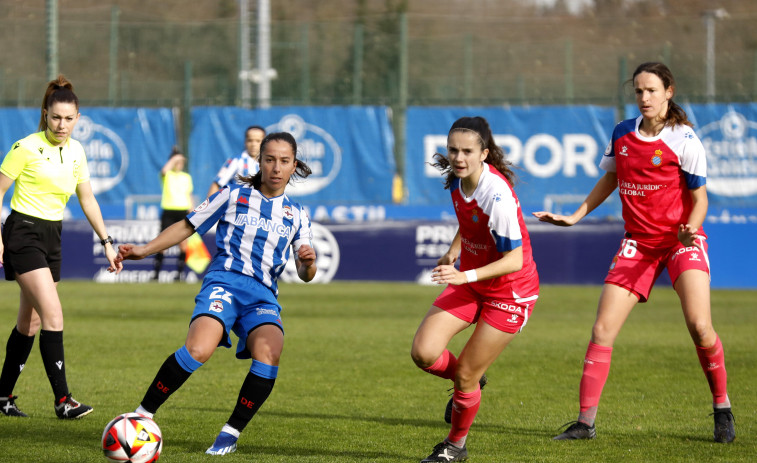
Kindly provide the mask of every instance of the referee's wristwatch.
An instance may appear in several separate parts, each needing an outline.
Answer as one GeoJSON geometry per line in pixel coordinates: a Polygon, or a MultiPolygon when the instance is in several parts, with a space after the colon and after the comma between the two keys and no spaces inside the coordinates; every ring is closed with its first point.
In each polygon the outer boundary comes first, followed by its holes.
{"type": "Polygon", "coordinates": [[[107,238],[101,240],[101,245],[105,246],[107,244],[105,243],[110,243],[112,245],[114,242],[113,238],[111,236],[107,236],[107,238]]]}

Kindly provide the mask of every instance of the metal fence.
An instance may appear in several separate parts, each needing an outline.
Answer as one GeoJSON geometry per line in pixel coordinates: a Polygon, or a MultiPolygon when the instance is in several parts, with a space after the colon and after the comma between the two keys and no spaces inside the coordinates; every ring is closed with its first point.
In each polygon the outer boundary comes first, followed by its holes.
{"type": "MultiPolygon", "coordinates": [[[[577,104],[619,105],[633,101],[630,89],[621,86],[638,63],[651,60],[667,62],[678,81],[678,101],[754,101],[757,97],[757,34],[754,26],[757,15],[733,17],[715,21],[712,35],[708,36],[701,12],[690,16],[637,18],[605,17],[461,17],[430,14],[383,14],[310,22],[272,20],[272,65],[278,76],[272,83],[271,104],[340,105],[350,104],[425,105],[529,105],[577,104]],[[714,64],[714,95],[708,95],[707,63],[714,64]],[[706,55],[708,38],[717,44],[715,57],[706,55]]],[[[128,16],[107,5],[73,13],[61,10],[58,28],[59,44],[58,68],[73,82],[84,105],[143,106],[240,105],[240,21],[238,16],[200,22],[168,22],[128,16]]],[[[0,18],[0,106],[38,106],[46,80],[46,17],[42,13],[0,18]]],[[[251,14],[251,38],[255,39],[255,17],[251,14]]],[[[252,63],[257,44],[251,43],[252,63]]]]}

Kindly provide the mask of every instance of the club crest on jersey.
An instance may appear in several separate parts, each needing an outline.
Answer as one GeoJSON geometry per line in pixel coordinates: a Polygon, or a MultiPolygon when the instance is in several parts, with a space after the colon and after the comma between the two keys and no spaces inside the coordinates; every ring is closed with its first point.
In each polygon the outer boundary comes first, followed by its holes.
{"type": "Polygon", "coordinates": [[[474,211],[471,220],[475,223],[477,223],[479,219],[477,211],[474,211]]]}
{"type": "Polygon", "coordinates": [[[655,150],[655,152],[650,161],[653,166],[658,167],[662,164],[662,150],[657,149],[659,150],[655,150]]]}
{"type": "Polygon", "coordinates": [[[223,311],[223,302],[220,300],[215,300],[210,303],[210,305],[208,309],[210,311],[219,313],[223,311]]]}
{"type": "Polygon", "coordinates": [[[294,215],[290,206],[284,206],[283,211],[283,216],[287,219],[292,220],[294,217],[294,215]]]}
{"type": "Polygon", "coordinates": [[[203,202],[194,209],[194,212],[200,212],[207,208],[209,203],[209,199],[205,199],[203,202]]]}

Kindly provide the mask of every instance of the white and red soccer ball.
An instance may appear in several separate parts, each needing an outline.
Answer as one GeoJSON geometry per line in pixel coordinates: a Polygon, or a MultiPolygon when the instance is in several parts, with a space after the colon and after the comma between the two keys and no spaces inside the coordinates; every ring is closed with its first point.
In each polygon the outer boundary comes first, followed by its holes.
{"type": "Polygon", "coordinates": [[[102,438],[102,448],[106,458],[109,462],[148,463],[158,462],[162,448],[162,436],[159,427],[152,419],[136,413],[126,413],[116,417],[106,425],[102,438]]]}

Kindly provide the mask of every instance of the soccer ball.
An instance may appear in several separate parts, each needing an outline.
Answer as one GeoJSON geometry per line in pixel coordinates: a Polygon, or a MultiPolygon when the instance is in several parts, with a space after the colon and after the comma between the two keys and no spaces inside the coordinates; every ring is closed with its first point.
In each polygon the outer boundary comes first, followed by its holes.
{"type": "Polygon", "coordinates": [[[152,463],[158,461],[162,448],[162,438],[160,429],[153,420],[137,413],[126,413],[116,417],[106,425],[102,438],[102,446],[106,459],[111,462],[152,463]]]}

